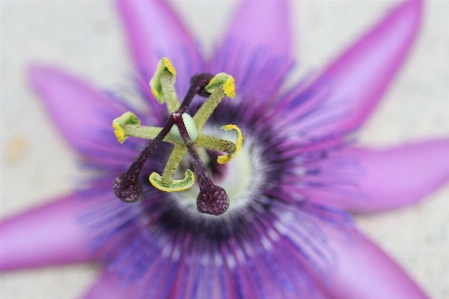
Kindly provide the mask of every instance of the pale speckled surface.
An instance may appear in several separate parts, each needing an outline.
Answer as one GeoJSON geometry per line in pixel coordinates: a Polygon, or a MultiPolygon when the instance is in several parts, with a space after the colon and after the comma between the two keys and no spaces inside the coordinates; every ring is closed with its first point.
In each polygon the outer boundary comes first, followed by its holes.
{"type": "MultiPolygon", "coordinates": [[[[112,4],[105,1],[74,1],[59,3],[55,1],[1,1],[1,216],[6,216],[42,202],[47,198],[66,192],[76,183],[77,173],[75,155],[59,136],[36,97],[29,89],[25,81],[25,69],[30,61],[46,61],[62,66],[102,87],[113,87],[124,82],[127,74],[132,70],[120,24],[112,4]]],[[[361,134],[361,143],[379,146],[439,136],[449,136],[449,12],[449,1],[431,1],[426,4],[424,24],[419,40],[410,58],[391,88],[382,104],[361,134]]],[[[431,196],[423,203],[396,211],[375,215],[357,217],[357,221],[365,231],[402,264],[433,298],[449,298],[449,185],[431,196]]],[[[384,12],[394,2],[328,1],[303,1],[294,3],[293,9],[296,44],[295,52],[304,68],[299,73],[320,67],[384,12]]],[[[1,299],[18,298],[77,298],[93,279],[97,270],[92,265],[80,265],[10,273],[0,276],[0,295],[1,299]]],[[[176,6],[209,50],[223,29],[235,1],[179,1],[176,6]]]]}

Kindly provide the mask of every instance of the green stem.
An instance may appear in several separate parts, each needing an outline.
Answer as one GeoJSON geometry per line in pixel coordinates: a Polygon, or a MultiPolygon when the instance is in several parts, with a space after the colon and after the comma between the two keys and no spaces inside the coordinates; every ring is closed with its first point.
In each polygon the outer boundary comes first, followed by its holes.
{"type": "Polygon", "coordinates": [[[173,180],[176,171],[182,159],[187,152],[186,148],[184,145],[176,144],[168,160],[163,172],[162,177],[162,184],[167,186],[171,184],[173,180]]]}
{"type": "MultiPolygon", "coordinates": [[[[124,125],[123,128],[127,136],[131,136],[140,138],[153,140],[159,134],[162,129],[161,127],[140,126],[138,125],[124,125]]],[[[177,143],[168,135],[164,137],[163,141],[168,142],[173,144],[177,143]]]]}
{"type": "Polygon", "coordinates": [[[200,147],[216,150],[230,154],[232,154],[236,151],[236,147],[234,143],[233,142],[214,137],[202,134],[199,134],[195,142],[195,146],[200,147]]]}
{"type": "Polygon", "coordinates": [[[176,111],[180,106],[180,105],[174,86],[174,79],[172,75],[167,71],[166,71],[161,74],[160,81],[161,86],[165,99],[169,113],[172,113],[176,111]]]}
{"type": "Polygon", "coordinates": [[[200,108],[194,116],[193,119],[197,127],[197,130],[200,132],[211,115],[216,108],[219,104],[226,96],[223,90],[223,86],[219,86],[221,87],[215,89],[213,92],[200,108]]]}

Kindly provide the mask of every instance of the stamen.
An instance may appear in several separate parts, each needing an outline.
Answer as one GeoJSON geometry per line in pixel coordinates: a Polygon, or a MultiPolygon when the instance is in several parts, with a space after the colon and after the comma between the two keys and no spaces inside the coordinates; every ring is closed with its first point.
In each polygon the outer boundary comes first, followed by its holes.
{"type": "Polygon", "coordinates": [[[181,160],[187,151],[185,147],[181,145],[177,144],[174,148],[170,156],[163,172],[162,177],[158,174],[154,172],[150,175],[149,179],[151,184],[158,189],[167,192],[177,192],[185,190],[191,187],[194,183],[194,173],[187,169],[185,176],[183,180],[174,180],[173,178],[175,174],[177,168],[181,160]]]}
{"type": "Polygon", "coordinates": [[[237,154],[241,147],[243,138],[241,132],[236,125],[228,125],[221,128],[228,130],[234,129],[237,133],[237,144],[228,141],[202,134],[201,130],[208,119],[223,98],[235,96],[235,86],[234,79],[225,73],[221,73],[215,76],[206,73],[195,75],[191,80],[191,85],[182,103],[180,105],[174,88],[176,71],[167,58],[163,58],[159,63],[154,76],[150,82],[153,94],[162,105],[165,101],[171,116],[163,128],[155,127],[140,126],[140,121],[133,113],[128,112],[113,121],[114,131],[119,142],[123,143],[128,136],[133,136],[152,140],[126,172],[117,177],[114,181],[113,186],[115,194],[125,202],[134,202],[141,196],[142,186],[139,180],[139,175],[144,163],[161,141],[173,142],[175,146],[168,160],[162,176],[154,172],[150,175],[149,180],[154,187],[166,192],[172,192],[181,191],[191,187],[196,175],[200,189],[197,199],[197,207],[200,212],[215,215],[220,215],[227,211],[229,204],[229,199],[224,189],[213,183],[195,147],[196,146],[217,150],[227,153],[227,155],[218,157],[218,163],[225,163],[229,161],[237,154]],[[174,176],[183,156],[188,152],[194,172],[187,170],[183,180],[174,180],[174,176]],[[193,118],[185,112],[196,94],[209,97],[198,111],[193,118]]]}
{"type": "MultiPolygon", "coordinates": [[[[140,126],[140,121],[134,113],[130,112],[126,112],[119,117],[113,120],[112,126],[113,126],[116,137],[119,142],[122,143],[130,136],[136,137],[140,138],[153,140],[161,131],[163,127],[140,126]]],[[[162,140],[173,144],[177,144],[175,140],[169,135],[168,135],[162,140]]]]}
{"type": "MultiPolygon", "coordinates": [[[[153,140],[160,133],[163,128],[161,127],[142,126],[132,125],[126,125],[122,127],[124,131],[126,136],[131,136],[139,138],[153,140]]],[[[168,135],[162,140],[165,142],[176,144],[176,141],[169,135],[168,135]]]]}
{"type": "Polygon", "coordinates": [[[112,127],[113,125],[115,135],[119,142],[122,143],[126,140],[129,135],[127,133],[124,128],[127,125],[140,125],[140,121],[134,113],[130,112],[126,112],[121,116],[113,120],[112,127]]]}
{"type": "Polygon", "coordinates": [[[233,77],[225,73],[219,73],[211,79],[209,83],[205,88],[209,93],[211,93],[217,89],[221,89],[219,88],[222,84],[223,85],[222,89],[226,96],[230,98],[234,98],[235,96],[235,81],[233,77]]]}
{"type": "MultiPolygon", "coordinates": [[[[209,74],[203,74],[195,76],[189,91],[178,109],[169,119],[166,124],[159,133],[147,147],[142,151],[140,155],[132,164],[128,170],[120,175],[114,180],[113,185],[114,192],[118,198],[126,202],[135,202],[140,198],[142,191],[142,186],[138,177],[143,166],[146,160],[154,150],[170,131],[174,124],[174,114],[178,115],[182,115],[188,107],[193,99],[196,93],[204,88],[213,76],[209,74]]],[[[123,137],[123,142],[127,137],[123,128],[122,124],[128,124],[131,119],[131,123],[140,124],[138,119],[133,113],[129,112],[124,114],[123,119],[120,117],[114,120],[113,123],[114,128],[118,128],[120,134],[116,135],[118,137],[123,137]],[[116,125],[114,127],[114,121],[116,125]]],[[[181,117],[180,123],[185,127],[181,117]]],[[[157,177],[153,176],[155,182],[157,181],[157,177]]],[[[156,182],[155,187],[159,186],[156,182]]]]}
{"type": "Polygon", "coordinates": [[[235,130],[237,134],[237,141],[234,152],[226,156],[220,156],[216,159],[219,164],[223,164],[228,162],[234,158],[238,153],[241,149],[243,141],[243,136],[240,129],[235,125],[229,124],[230,125],[223,126],[220,128],[227,131],[231,130],[235,130]]]}
{"type": "Polygon", "coordinates": [[[170,113],[176,111],[179,107],[179,103],[174,86],[175,81],[176,77],[176,71],[172,64],[168,58],[164,57],[159,62],[156,70],[154,75],[150,81],[151,90],[153,94],[160,104],[167,103],[167,107],[170,113]]]}
{"type": "Polygon", "coordinates": [[[162,175],[162,183],[165,185],[170,185],[173,180],[175,174],[179,164],[181,163],[182,158],[186,155],[187,151],[185,146],[180,144],[176,144],[167,162],[163,172],[162,175]]]}
{"type": "Polygon", "coordinates": [[[226,212],[229,206],[229,198],[224,189],[214,184],[210,178],[205,167],[200,158],[196,150],[194,145],[189,136],[180,114],[172,114],[182,136],[191,160],[195,172],[198,178],[198,183],[200,188],[200,192],[197,197],[197,207],[200,212],[217,216],[226,212]]]}
{"type": "Polygon", "coordinates": [[[211,94],[204,104],[201,106],[193,118],[198,130],[202,129],[209,118],[218,105],[226,96],[231,98],[235,97],[235,89],[234,78],[224,73],[220,73],[214,77],[210,80],[208,85],[204,88],[206,91],[211,92],[211,94]]]}
{"type": "MultiPolygon", "coordinates": [[[[184,142],[176,125],[170,129],[171,137],[177,138],[175,147],[171,154],[161,177],[158,173],[153,173],[150,177],[150,183],[155,187],[166,192],[178,192],[190,188],[193,184],[194,176],[190,176],[186,173],[184,180],[173,180],[174,175],[182,158],[187,151],[184,142]],[[178,146],[180,144],[184,145],[181,150],[178,146]],[[175,126],[177,130],[174,130],[175,126]]],[[[181,113],[183,121],[190,122],[188,131],[190,135],[191,131],[194,138],[197,133],[195,124],[189,114],[184,113],[197,93],[204,92],[204,88],[213,76],[213,75],[205,73],[196,75],[191,80],[191,85],[188,92],[176,113],[181,113]]]]}
{"type": "Polygon", "coordinates": [[[158,189],[167,192],[177,192],[185,190],[191,187],[194,183],[195,177],[193,172],[189,169],[187,169],[185,175],[184,179],[180,180],[172,180],[170,184],[169,185],[165,185],[161,176],[155,172],[152,173],[149,178],[151,184],[158,189]]]}
{"type": "Polygon", "coordinates": [[[148,157],[151,155],[154,150],[169,132],[174,123],[173,119],[171,117],[167,122],[165,126],[161,131],[149,145],[143,150],[138,158],[133,162],[128,170],[120,175],[114,180],[113,184],[113,188],[115,193],[117,197],[126,202],[133,202],[137,201],[140,197],[142,192],[142,185],[138,177],[143,166],[148,157]]]}
{"type": "Polygon", "coordinates": [[[200,134],[195,142],[195,146],[219,151],[228,153],[230,155],[236,152],[237,149],[235,144],[233,142],[226,140],[202,134],[200,134]]]}

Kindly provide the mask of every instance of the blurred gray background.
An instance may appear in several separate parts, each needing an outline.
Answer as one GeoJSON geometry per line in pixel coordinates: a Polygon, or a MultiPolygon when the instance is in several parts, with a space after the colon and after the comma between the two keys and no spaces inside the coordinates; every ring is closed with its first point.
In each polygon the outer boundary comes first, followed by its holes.
{"type": "MultiPolygon", "coordinates": [[[[132,69],[126,46],[122,28],[113,4],[107,1],[1,1],[1,203],[0,217],[5,217],[67,192],[75,185],[78,175],[75,154],[60,137],[37,98],[29,88],[26,81],[26,68],[31,61],[47,62],[64,68],[87,79],[98,87],[111,88],[123,84],[132,69]]],[[[382,146],[441,136],[449,137],[449,1],[427,1],[422,31],[414,50],[377,111],[360,134],[361,143],[374,146],[382,146]]],[[[357,216],[356,220],[364,231],[374,239],[406,269],[433,298],[449,298],[449,185],[417,205],[382,214],[357,216]]],[[[396,2],[388,1],[295,1],[292,6],[295,52],[301,67],[294,73],[294,78],[300,78],[304,73],[321,67],[386,12],[396,2]]],[[[93,281],[98,270],[93,265],[76,265],[7,273],[0,276],[0,295],[1,299],[16,298],[77,298],[93,281]]],[[[174,1],[176,8],[209,54],[223,30],[236,3],[232,1],[174,1]]]]}

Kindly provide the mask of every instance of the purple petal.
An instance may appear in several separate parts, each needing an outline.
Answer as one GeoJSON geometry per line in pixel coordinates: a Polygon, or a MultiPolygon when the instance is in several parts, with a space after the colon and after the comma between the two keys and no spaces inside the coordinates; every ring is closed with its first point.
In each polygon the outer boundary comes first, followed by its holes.
{"type": "Polygon", "coordinates": [[[254,100],[263,101],[271,99],[279,90],[292,64],[291,56],[292,48],[292,41],[290,32],[289,11],[288,0],[265,1],[243,0],[239,5],[230,23],[229,29],[210,63],[208,70],[212,73],[226,72],[235,78],[238,94],[250,102],[254,100]]]}
{"type": "Polygon", "coordinates": [[[87,299],[93,299],[106,298],[113,299],[134,298],[138,298],[138,292],[140,288],[133,286],[127,287],[123,286],[123,282],[112,272],[104,271],[96,282],[92,286],[89,291],[80,298],[87,299]]]}
{"type": "Polygon", "coordinates": [[[292,48],[292,42],[289,17],[289,8],[288,1],[284,0],[266,1],[243,0],[234,14],[227,32],[224,39],[224,43],[232,42],[238,45],[244,45],[250,49],[265,48],[269,48],[270,52],[275,55],[291,57],[292,48]]]}
{"type": "Polygon", "coordinates": [[[0,237],[1,241],[0,252],[0,270],[4,271],[16,269],[91,261],[97,258],[88,251],[88,244],[89,240],[87,234],[76,221],[76,216],[81,210],[85,204],[81,203],[75,195],[68,195],[50,203],[5,220],[0,223],[0,237]]]}
{"type": "Polygon", "coordinates": [[[342,155],[353,156],[364,171],[356,190],[368,198],[358,198],[341,196],[333,194],[324,194],[324,192],[313,191],[309,195],[312,199],[323,204],[332,205],[349,211],[360,212],[374,212],[396,208],[417,202],[449,181],[449,139],[443,139],[411,144],[381,150],[374,150],[358,148],[345,150],[342,155]]]}
{"type": "Polygon", "coordinates": [[[114,146],[118,147],[117,142],[114,137],[111,122],[114,118],[121,115],[125,110],[107,98],[98,91],[94,89],[86,83],[76,78],[61,71],[49,67],[33,65],[29,71],[29,81],[32,86],[42,98],[44,104],[62,134],[71,145],[80,152],[87,157],[100,159],[97,154],[101,152],[104,159],[106,153],[111,152],[114,146]]]}
{"type": "Polygon", "coordinates": [[[166,1],[158,0],[118,0],[117,2],[119,11],[121,15],[128,34],[128,38],[130,49],[134,59],[135,66],[142,76],[142,85],[151,97],[149,90],[148,83],[153,75],[159,60],[165,56],[169,58],[177,70],[177,78],[176,85],[180,95],[184,95],[189,85],[190,77],[199,72],[202,63],[196,46],[191,36],[175,12],[166,1]]]}
{"type": "MultiPolygon", "coordinates": [[[[330,126],[326,126],[325,130],[335,132],[355,129],[361,126],[374,109],[406,57],[415,38],[420,24],[422,12],[422,1],[416,0],[409,0],[404,2],[391,11],[383,20],[370,30],[358,41],[329,65],[307,90],[299,95],[293,96],[294,100],[299,103],[304,98],[304,94],[313,94],[327,91],[324,99],[327,105],[340,107],[339,114],[329,118],[330,126]]],[[[317,97],[317,101],[322,101],[323,97],[317,97]]]]}
{"type": "Polygon", "coordinates": [[[379,248],[367,238],[363,236],[355,230],[341,233],[334,230],[327,230],[326,232],[329,239],[329,246],[335,251],[336,261],[336,265],[334,271],[332,271],[327,284],[320,280],[317,281],[323,293],[326,293],[328,298],[356,299],[360,298],[369,299],[389,299],[406,298],[411,299],[428,298],[424,293],[393,260],[389,257],[379,248]]]}

